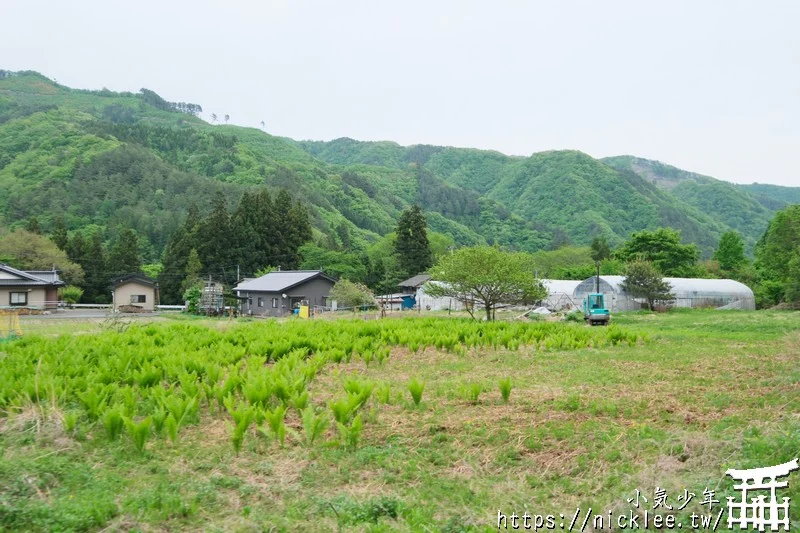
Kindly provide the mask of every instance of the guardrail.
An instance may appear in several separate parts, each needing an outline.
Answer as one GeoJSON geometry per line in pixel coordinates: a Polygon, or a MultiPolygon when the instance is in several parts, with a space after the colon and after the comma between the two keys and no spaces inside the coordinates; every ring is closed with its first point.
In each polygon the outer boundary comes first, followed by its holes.
{"type": "Polygon", "coordinates": [[[183,311],[187,308],[186,307],[185,305],[155,305],[156,309],[161,310],[172,310],[183,311]]]}

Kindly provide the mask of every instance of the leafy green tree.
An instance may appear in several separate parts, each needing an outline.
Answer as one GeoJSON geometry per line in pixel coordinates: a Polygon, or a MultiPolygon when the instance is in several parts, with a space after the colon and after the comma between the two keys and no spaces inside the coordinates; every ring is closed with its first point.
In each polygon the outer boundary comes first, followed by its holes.
{"type": "Polygon", "coordinates": [[[39,223],[37,217],[33,216],[28,219],[26,224],[25,229],[30,232],[41,236],[42,231],[39,223]]]}
{"type": "Polygon", "coordinates": [[[196,249],[192,248],[189,253],[186,264],[185,271],[185,276],[182,285],[184,292],[190,288],[198,284],[201,280],[202,264],[196,249]]]}
{"type": "Polygon", "coordinates": [[[53,228],[50,237],[59,249],[66,251],[68,243],[68,235],[63,216],[60,215],[55,218],[53,228]]]}
{"type": "Polygon", "coordinates": [[[129,228],[124,228],[120,233],[109,255],[108,262],[108,271],[111,277],[116,277],[131,273],[136,273],[140,271],[141,266],[141,262],[139,254],[139,240],[136,232],[129,228]]]}
{"type": "Polygon", "coordinates": [[[756,268],[761,279],[761,286],[759,290],[764,304],[773,304],[783,301],[794,303],[800,302],[800,205],[792,205],[776,213],[764,234],[757,244],[755,250],[756,268]]]}
{"type": "Polygon", "coordinates": [[[420,207],[416,205],[403,212],[398,222],[396,234],[395,249],[400,267],[407,275],[412,276],[425,271],[431,266],[433,261],[427,231],[427,222],[420,207]]]}
{"type": "Polygon", "coordinates": [[[746,264],[747,260],[744,253],[745,245],[743,238],[737,231],[728,231],[721,236],[718,247],[713,255],[713,259],[718,261],[720,267],[724,272],[735,273],[746,264]]]}
{"type": "Polygon", "coordinates": [[[650,310],[654,309],[655,302],[660,301],[669,301],[675,298],[671,293],[671,285],[663,279],[657,268],[651,262],[640,260],[635,260],[627,264],[625,278],[621,284],[621,288],[626,292],[634,297],[646,299],[650,310]]]}
{"type": "Polygon", "coordinates": [[[84,279],[84,273],[80,265],[70,260],[65,252],[61,250],[49,239],[41,235],[35,234],[23,229],[19,229],[0,237],[0,257],[4,258],[12,267],[25,270],[49,270],[54,267],[61,272],[61,277],[69,284],[80,285],[84,279]]]}
{"type": "Polygon", "coordinates": [[[312,243],[309,243],[302,246],[299,250],[303,258],[300,268],[308,270],[323,270],[328,274],[338,278],[345,278],[351,281],[364,281],[367,276],[367,268],[363,259],[358,254],[325,249],[312,243]]]}
{"type": "Polygon", "coordinates": [[[605,237],[601,236],[593,238],[590,248],[591,250],[591,257],[595,264],[596,270],[596,280],[599,284],[599,278],[601,271],[601,264],[611,257],[611,249],[605,237]]]}
{"type": "Polygon", "coordinates": [[[607,260],[611,257],[611,249],[605,237],[603,236],[593,238],[590,248],[591,250],[591,257],[595,264],[598,265],[607,260]]]}
{"type": "Polygon", "coordinates": [[[58,298],[68,304],[74,304],[79,302],[84,292],[84,290],[79,287],[72,285],[68,285],[70,286],[63,287],[58,290],[58,298]]]}
{"type": "Polygon", "coordinates": [[[619,249],[615,253],[616,257],[625,262],[640,260],[651,262],[664,276],[683,277],[694,275],[699,252],[697,246],[693,244],[681,244],[680,231],[667,228],[660,228],[654,231],[645,230],[632,234],[629,240],[619,249]]]}
{"type": "Polygon", "coordinates": [[[340,279],[331,289],[328,299],[335,300],[340,307],[352,307],[354,308],[367,305],[371,305],[375,303],[375,296],[369,288],[362,284],[345,279],[340,279]]]}
{"type": "Polygon", "coordinates": [[[528,304],[547,297],[547,291],[534,275],[534,261],[532,255],[522,252],[506,252],[490,246],[479,246],[459,249],[452,254],[444,255],[430,271],[432,278],[436,283],[426,284],[426,292],[435,297],[452,297],[466,303],[469,310],[471,303],[483,306],[487,320],[492,320],[495,308],[501,304],[528,304]]]}

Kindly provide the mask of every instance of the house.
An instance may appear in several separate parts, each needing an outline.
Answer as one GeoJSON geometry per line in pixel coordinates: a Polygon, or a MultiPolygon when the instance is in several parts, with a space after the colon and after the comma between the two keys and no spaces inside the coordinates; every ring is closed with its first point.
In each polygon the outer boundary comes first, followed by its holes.
{"type": "Polygon", "coordinates": [[[312,307],[329,306],[328,297],[331,289],[337,280],[317,270],[274,271],[258,278],[245,280],[233,289],[242,302],[242,314],[249,315],[279,317],[290,313],[301,305],[308,305],[312,307]]]}
{"type": "Polygon", "coordinates": [[[57,307],[58,297],[58,288],[66,285],[60,280],[58,271],[24,271],[16,269],[4,264],[0,264],[0,308],[52,309],[57,307]]]}
{"type": "Polygon", "coordinates": [[[112,281],[112,287],[113,307],[114,311],[130,312],[153,311],[158,304],[159,290],[157,282],[150,278],[141,274],[130,274],[112,281]]]}
{"type": "Polygon", "coordinates": [[[400,282],[398,286],[403,294],[416,294],[419,289],[427,282],[431,279],[431,276],[425,273],[422,273],[400,282]]]}

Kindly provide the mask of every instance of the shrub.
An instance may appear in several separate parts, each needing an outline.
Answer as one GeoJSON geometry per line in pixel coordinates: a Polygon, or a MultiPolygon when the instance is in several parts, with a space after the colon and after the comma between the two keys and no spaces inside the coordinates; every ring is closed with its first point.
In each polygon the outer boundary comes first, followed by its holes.
{"type": "Polygon", "coordinates": [[[61,300],[68,304],[74,304],[79,302],[84,292],[84,290],[79,287],[70,285],[59,289],[58,291],[58,295],[61,300]]]}

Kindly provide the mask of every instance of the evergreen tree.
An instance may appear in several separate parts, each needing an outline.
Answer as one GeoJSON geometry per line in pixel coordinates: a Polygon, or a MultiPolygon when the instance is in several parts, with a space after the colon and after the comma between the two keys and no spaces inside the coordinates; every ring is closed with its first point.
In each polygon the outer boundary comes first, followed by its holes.
{"type": "Polygon", "coordinates": [[[397,254],[401,269],[410,276],[426,271],[432,264],[433,260],[427,233],[427,223],[420,206],[416,205],[404,211],[401,216],[397,226],[395,245],[395,250],[397,254]]]}
{"type": "Polygon", "coordinates": [[[83,300],[88,303],[105,303],[110,300],[110,287],[111,277],[107,270],[105,251],[103,245],[101,231],[95,231],[89,240],[87,247],[87,253],[80,263],[85,273],[85,290],[83,296],[83,300]]]}
{"type": "Polygon", "coordinates": [[[69,241],[66,252],[70,260],[75,263],[79,263],[86,257],[86,244],[82,234],[77,231],[69,241]]]}
{"type": "Polygon", "coordinates": [[[163,268],[159,276],[159,283],[161,299],[164,303],[177,304],[181,302],[183,291],[182,287],[186,272],[186,267],[189,255],[192,249],[196,250],[197,246],[196,238],[200,221],[197,205],[192,204],[189,209],[186,220],[173,234],[167,242],[162,259],[163,268]]]}
{"type": "Polygon", "coordinates": [[[223,278],[226,270],[234,259],[231,248],[231,218],[228,210],[227,201],[222,191],[217,191],[212,201],[212,209],[210,214],[202,221],[198,238],[199,243],[198,252],[205,269],[212,277],[223,278]]]}
{"type": "Polygon", "coordinates": [[[108,271],[111,277],[117,277],[132,273],[140,272],[141,264],[139,253],[138,235],[131,228],[125,228],[120,233],[114,246],[109,254],[108,265],[108,271]]]}
{"type": "Polygon", "coordinates": [[[637,298],[646,298],[649,310],[653,310],[657,301],[669,301],[675,298],[671,292],[672,286],[663,279],[658,269],[650,261],[634,260],[627,265],[624,279],[621,284],[621,288],[626,292],[637,298]]]}
{"type": "Polygon", "coordinates": [[[352,245],[349,230],[347,225],[344,221],[337,226],[336,231],[337,234],[341,243],[341,248],[345,251],[350,250],[352,245]]]}
{"type": "Polygon", "coordinates": [[[59,249],[66,251],[68,243],[68,236],[66,226],[63,217],[59,215],[55,219],[53,228],[50,237],[59,249]]]}

